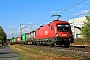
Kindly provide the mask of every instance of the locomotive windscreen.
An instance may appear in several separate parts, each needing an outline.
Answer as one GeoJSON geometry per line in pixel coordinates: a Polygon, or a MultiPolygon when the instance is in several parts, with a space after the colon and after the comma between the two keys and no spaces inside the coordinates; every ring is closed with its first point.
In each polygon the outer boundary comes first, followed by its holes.
{"type": "Polygon", "coordinates": [[[57,24],[57,30],[60,32],[66,32],[67,31],[68,33],[69,29],[69,25],[61,24],[57,24]]]}

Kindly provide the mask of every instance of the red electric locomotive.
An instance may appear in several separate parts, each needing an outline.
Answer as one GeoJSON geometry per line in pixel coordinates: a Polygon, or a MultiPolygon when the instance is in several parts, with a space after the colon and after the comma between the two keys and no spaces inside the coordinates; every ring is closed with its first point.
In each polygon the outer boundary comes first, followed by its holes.
{"type": "Polygon", "coordinates": [[[54,46],[65,45],[65,47],[69,47],[70,43],[73,43],[74,39],[72,33],[71,28],[69,23],[65,21],[61,21],[57,19],[58,20],[53,20],[55,21],[51,22],[48,24],[44,26],[42,26],[36,30],[35,37],[35,41],[34,42],[38,45],[49,44],[47,45],[54,46]]]}

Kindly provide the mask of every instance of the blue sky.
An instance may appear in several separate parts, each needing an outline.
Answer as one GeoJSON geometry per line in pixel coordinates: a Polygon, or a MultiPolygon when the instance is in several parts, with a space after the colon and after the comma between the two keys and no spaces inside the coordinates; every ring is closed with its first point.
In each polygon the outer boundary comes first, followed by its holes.
{"type": "Polygon", "coordinates": [[[23,33],[27,32],[31,32],[30,31],[37,28],[37,26],[42,25],[46,23],[50,23],[48,22],[52,21],[58,17],[50,17],[54,14],[60,14],[63,16],[59,19],[62,20],[68,21],[68,19],[72,18],[74,14],[75,18],[78,17],[84,16],[86,15],[89,10],[90,12],[90,0],[84,0],[86,1],[82,0],[0,0],[0,27],[1,25],[7,34],[8,38],[11,38],[12,36],[12,32],[14,37],[21,35],[20,34],[20,24],[24,24],[22,27],[24,27],[29,26],[25,24],[32,24],[30,25],[32,26],[27,27],[29,28],[23,29],[23,33]],[[81,1],[85,1],[81,3],[80,3],[81,1]],[[75,7],[71,8],[70,7],[74,6],[75,7]],[[80,14],[84,14],[85,15],[80,15],[80,14]],[[69,7],[71,9],[68,9],[69,7]],[[78,4],[79,3],[81,4],[78,4]],[[67,11],[64,11],[65,10],[67,11]]]}

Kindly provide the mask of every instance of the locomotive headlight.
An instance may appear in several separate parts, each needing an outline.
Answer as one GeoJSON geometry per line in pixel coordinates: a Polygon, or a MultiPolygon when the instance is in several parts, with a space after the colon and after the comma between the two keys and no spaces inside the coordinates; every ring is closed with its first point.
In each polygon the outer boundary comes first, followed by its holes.
{"type": "Polygon", "coordinates": [[[58,37],[58,33],[56,33],[56,37],[58,37]]]}

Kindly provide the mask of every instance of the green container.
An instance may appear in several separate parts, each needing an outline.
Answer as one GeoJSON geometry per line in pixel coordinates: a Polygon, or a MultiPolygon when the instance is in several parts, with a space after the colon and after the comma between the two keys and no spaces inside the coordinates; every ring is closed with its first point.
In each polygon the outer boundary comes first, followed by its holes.
{"type": "Polygon", "coordinates": [[[26,34],[22,34],[22,42],[26,42],[26,34]]]}
{"type": "Polygon", "coordinates": [[[15,37],[13,42],[16,42],[16,38],[15,37]]]}

